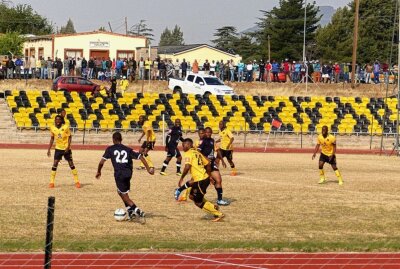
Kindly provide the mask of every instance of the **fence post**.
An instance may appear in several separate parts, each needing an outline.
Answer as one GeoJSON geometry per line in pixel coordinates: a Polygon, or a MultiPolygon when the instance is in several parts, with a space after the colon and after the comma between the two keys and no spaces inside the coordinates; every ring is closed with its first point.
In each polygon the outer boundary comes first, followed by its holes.
{"type": "Polygon", "coordinates": [[[53,232],[54,222],[54,213],[55,201],[55,197],[51,196],[49,197],[48,198],[47,219],[46,230],[46,235],[45,252],[44,269],[50,269],[51,267],[52,255],[53,232]]]}

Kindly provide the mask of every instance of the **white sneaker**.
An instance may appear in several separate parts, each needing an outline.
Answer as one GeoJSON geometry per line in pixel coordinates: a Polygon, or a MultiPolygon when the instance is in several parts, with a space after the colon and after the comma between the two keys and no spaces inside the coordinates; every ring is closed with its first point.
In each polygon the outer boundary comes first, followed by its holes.
{"type": "Polygon", "coordinates": [[[226,206],[230,204],[230,202],[226,200],[220,199],[222,200],[217,200],[217,204],[222,206],[226,206]]]}

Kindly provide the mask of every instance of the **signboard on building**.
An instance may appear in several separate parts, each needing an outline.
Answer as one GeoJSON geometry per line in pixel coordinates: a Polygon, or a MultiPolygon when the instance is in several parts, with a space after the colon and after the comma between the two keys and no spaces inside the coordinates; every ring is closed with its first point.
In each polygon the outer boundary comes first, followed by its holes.
{"type": "Polygon", "coordinates": [[[107,41],[90,41],[90,45],[89,43],[90,48],[108,48],[110,47],[110,43],[107,41]]]}

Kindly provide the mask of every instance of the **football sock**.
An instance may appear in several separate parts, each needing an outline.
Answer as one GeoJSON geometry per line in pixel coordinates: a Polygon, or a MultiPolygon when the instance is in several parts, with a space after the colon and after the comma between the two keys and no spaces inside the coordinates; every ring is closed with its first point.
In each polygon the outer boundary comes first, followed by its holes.
{"type": "Polygon", "coordinates": [[[320,177],[321,180],[324,180],[325,178],[324,170],[323,169],[319,169],[320,177]]]}
{"type": "Polygon", "coordinates": [[[218,188],[217,187],[215,188],[217,192],[218,200],[222,200],[223,195],[223,191],[222,187],[218,188]]]}
{"type": "Polygon", "coordinates": [[[165,171],[167,167],[169,162],[165,161],[164,160],[163,165],[161,171],[161,172],[165,172],[165,171]]]}
{"type": "Polygon", "coordinates": [[[343,182],[343,180],[339,170],[338,169],[334,171],[339,181],[339,182],[343,182]]]}
{"type": "Polygon", "coordinates": [[[202,210],[206,212],[215,216],[221,216],[222,214],[222,212],[218,211],[215,206],[215,205],[210,202],[206,200],[203,205],[202,210]]]}
{"type": "Polygon", "coordinates": [[[180,173],[181,169],[181,162],[177,161],[176,164],[177,173],[180,173]]]}
{"type": "Polygon", "coordinates": [[[73,173],[73,178],[75,183],[79,182],[77,168],[76,170],[75,166],[72,166],[71,169],[72,175],[73,173]]]}
{"type": "Polygon", "coordinates": [[[57,168],[58,167],[52,167],[50,179],[50,183],[54,184],[57,171],[56,172],[57,168]]]}
{"type": "Polygon", "coordinates": [[[189,181],[187,182],[178,189],[180,192],[181,192],[190,187],[190,185],[189,181]]]}
{"type": "Polygon", "coordinates": [[[150,157],[148,154],[145,154],[144,156],[149,166],[150,167],[154,167],[154,166],[150,157]]]}

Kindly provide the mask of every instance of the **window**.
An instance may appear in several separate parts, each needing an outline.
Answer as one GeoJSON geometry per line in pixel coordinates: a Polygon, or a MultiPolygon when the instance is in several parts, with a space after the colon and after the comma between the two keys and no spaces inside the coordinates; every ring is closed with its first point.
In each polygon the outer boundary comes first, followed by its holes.
{"type": "Polygon", "coordinates": [[[189,75],[187,78],[188,81],[193,82],[195,76],[193,75],[189,75]]]}
{"type": "Polygon", "coordinates": [[[70,49],[66,49],[65,52],[65,57],[72,58],[78,59],[76,58],[79,58],[77,57],[82,58],[83,54],[83,50],[76,50],[70,49]]]}
{"type": "Polygon", "coordinates": [[[121,51],[123,50],[119,51],[118,49],[117,54],[117,58],[123,59],[127,58],[126,59],[134,58],[135,56],[135,55],[134,51],[121,51]]]}
{"type": "Polygon", "coordinates": [[[42,47],[38,49],[38,58],[43,57],[44,57],[44,47],[43,49],[42,47]]]}
{"type": "Polygon", "coordinates": [[[200,84],[202,82],[204,85],[204,81],[201,77],[197,77],[195,81],[196,84],[200,84]]]}
{"type": "Polygon", "coordinates": [[[79,86],[80,85],[92,85],[94,84],[89,81],[82,79],[78,79],[79,86]]]}
{"type": "Polygon", "coordinates": [[[30,56],[35,56],[35,48],[30,48],[30,56]]]}
{"type": "Polygon", "coordinates": [[[207,77],[205,78],[204,78],[208,86],[209,85],[224,85],[218,78],[212,77],[207,77]]]}
{"type": "Polygon", "coordinates": [[[72,77],[69,77],[63,80],[64,85],[65,84],[76,84],[76,79],[72,77]]]}

